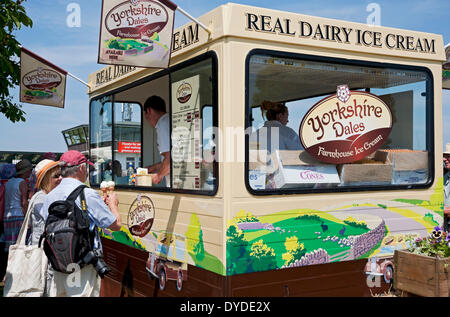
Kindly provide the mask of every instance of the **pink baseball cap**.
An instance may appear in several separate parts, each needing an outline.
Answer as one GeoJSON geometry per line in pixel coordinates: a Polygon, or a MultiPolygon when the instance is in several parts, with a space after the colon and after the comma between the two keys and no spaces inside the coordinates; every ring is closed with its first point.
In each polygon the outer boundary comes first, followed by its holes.
{"type": "Polygon", "coordinates": [[[66,152],[61,156],[59,161],[60,161],[61,166],[70,167],[79,165],[83,163],[87,163],[95,167],[95,165],[86,158],[83,154],[78,151],[74,150],[69,150],[71,151],[66,152]]]}

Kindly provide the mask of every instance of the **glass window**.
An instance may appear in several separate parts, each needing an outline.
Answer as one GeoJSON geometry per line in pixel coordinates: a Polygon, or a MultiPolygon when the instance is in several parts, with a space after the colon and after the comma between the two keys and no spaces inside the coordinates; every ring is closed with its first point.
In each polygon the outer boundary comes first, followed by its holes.
{"type": "Polygon", "coordinates": [[[90,159],[95,165],[95,170],[90,170],[90,184],[98,185],[105,179],[108,162],[112,161],[112,103],[110,97],[105,97],[103,98],[91,101],[90,114],[90,125],[91,129],[90,142],[90,159]]]}
{"type": "Polygon", "coordinates": [[[133,174],[135,169],[141,166],[141,108],[140,104],[134,103],[130,103],[114,102],[114,160],[108,163],[107,170],[108,176],[108,180],[114,180],[117,185],[127,185],[133,181],[133,177],[129,175],[128,170],[130,164],[133,169],[133,174]]]}
{"type": "Polygon", "coordinates": [[[173,67],[169,71],[165,70],[151,76],[147,80],[116,93],[112,96],[91,101],[90,137],[91,155],[97,167],[90,184],[98,185],[103,181],[113,180],[117,185],[144,187],[149,190],[162,191],[171,191],[211,195],[217,190],[217,176],[216,147],[214,143],[214,127],[217,127],[216,84],[216,77],[213,57],[200,57],[173,67]],[[149,109],[144,109],[148,99],[151,105],[149,109]]]}
{"type": "Polygon", "coordinates": [[[247,114],[248,140],[247,185],[252,193],[289,192],[336,191],[354,189],[380,189],[388,187],[413,187],[428,186],[433,176],[432,103],[432,79],[430,73],[423,68],[343,61],[307,56],[298,57],[281,53],[265,54],[255,53],[249,57],[247,67],[248,85],[247,114]]]}
{"type": "Polygon", "coordinates": [[[69,134],[68,132],[65,132],[64,135],[66,142],[68,146],[72,146],[73,145],[69,134]]]}
{"type": "Polygon", "coordinates": [[[86,143],[86,137],[84,129],[81,127],[77,129],[77,133],[78,133],[80,140],[81,145],[82,143],[86,143]]]}
{"type": "Polygon", "coordinates": [[[201,62],[183,68],[171,74],[171,88],[172,94],[171,98],[172,112],[171,120],[172,126],[172,146],[171,155],[173,188],[192,191],[214,191],[216,184],[216,177],[214,168],[215,146],[213,142],[214,110],[213,70],[212,59],[207,59],[201,62]]]}

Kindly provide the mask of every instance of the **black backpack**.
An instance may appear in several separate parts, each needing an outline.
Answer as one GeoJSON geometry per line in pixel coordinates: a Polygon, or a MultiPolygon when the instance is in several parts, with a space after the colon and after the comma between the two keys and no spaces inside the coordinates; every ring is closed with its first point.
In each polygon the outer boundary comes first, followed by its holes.
{"type": "Polygon", "coordinates": [[[44,231],[40,238],[39,246],[44,239],[44,251],[54,270],[64,273],[71,273],[77,268],[72,265],[77,264],[80,269],[85,265],[83,260],[88,252],[93,250],[93,244],[95,233],[89,230],[90,220],[88,216],[85,196],[83,191],[86,185],[81,185],[70,194],[66,200],[55,201],[49,206],[48,215],[44,231]],[[79,208],[75,202],[80,195],[82,209],[79,208]]]}

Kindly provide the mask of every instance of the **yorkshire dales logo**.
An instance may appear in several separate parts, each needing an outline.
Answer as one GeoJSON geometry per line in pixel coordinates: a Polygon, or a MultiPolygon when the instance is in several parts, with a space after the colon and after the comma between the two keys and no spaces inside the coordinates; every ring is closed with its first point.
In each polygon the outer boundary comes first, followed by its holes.
{"type": "Polygon", "coordinates": [[[34,90],[42,90],[40,91],[50,90],[59,86],[62,82],[62,76],[58,73],[52,70],[48,69],[44,69],[40,67],[23,76],[22,81],[23,85],[29,89],[34,90]]]}
{"type": "Polygon", "coordinates": [[[188,83],[184,83],[180,85],[180,86],[177,90],[177,94],[176,96],[178,101],[183,104],[189,101],[192,95],[192,86],[188,83]]]}
{"type": "Polygon", "coordinates": [[[392,129],[392,114],[390,109],[381,99],[374,95],[363,91],[350,91],[346,85],[338,86],[336,95],[331,95],[320,101],[312,107],[302,120],[299,133],[301,142],[307,152],[320,161],[327,163],[336,164],[350,163],[360,160],[374,152],[384,144],[392,129]]]}
{"type": "Polygon", "coordinates": [[[150,38],[156,33],[161,32],[168,23],[169,17],[167,10],[163,6],[156,2],[149,0],[130,0],[122,3],[113,8],[106,16],[105,25],[109,33],[118,38],[134,39],[136,40],[141,39],[150,38]]]}
{"type": "Polygon", "coordinates": [[[155,215],[155,208],[153,203],[151,199],[147,196],[143,196],[139,194],[133,203],[131,204],[128,215],[128,227],[132,235],[137,236],[141,238],[147,235],[151,228],[153,224],[155,215]]]}

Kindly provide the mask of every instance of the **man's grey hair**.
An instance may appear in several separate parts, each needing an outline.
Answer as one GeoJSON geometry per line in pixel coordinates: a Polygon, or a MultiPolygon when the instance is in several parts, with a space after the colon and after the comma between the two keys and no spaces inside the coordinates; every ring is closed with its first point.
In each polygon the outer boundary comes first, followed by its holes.
{"type": "Polygon", "coordinates": [[[78,170],[78,169],[80,165],[76,165],[78,166],[70,166],[72,167],[62,166],[61,169],[61,175],[63,178],[75,176],[77,174],[78,170]]]}

